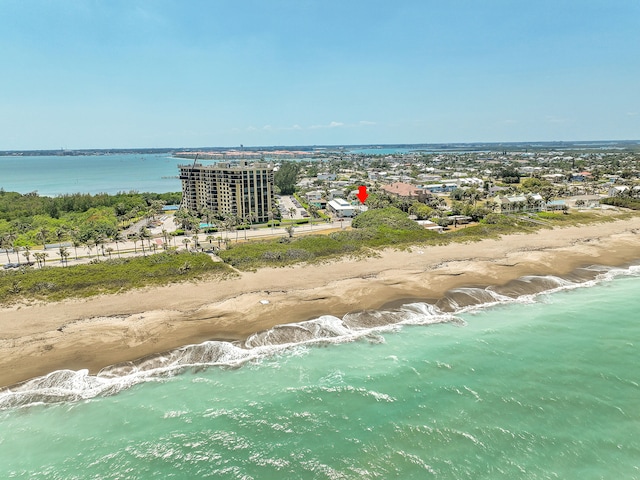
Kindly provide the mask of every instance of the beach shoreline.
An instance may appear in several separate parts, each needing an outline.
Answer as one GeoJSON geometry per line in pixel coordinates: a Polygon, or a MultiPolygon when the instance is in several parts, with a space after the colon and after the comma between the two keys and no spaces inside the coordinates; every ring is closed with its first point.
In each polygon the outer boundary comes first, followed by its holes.
{"type": "Polygon", "coordinates": [[[131,361],[188,345],[214,339],[241,341],[252,334],[280,324],[304,321],[324,315],[341,316],[349,312],[386,308],[408,299],[435,300],[454,288],[476,286],[503,285],[527,275],[567,275],[585,265],[621,266],[637,261],[640,256],[640,216],[612,222],[543,230],[528,234],[517,234],[465,244],[454,243],[441,246],[414,246],[405,250],[383,250],[379,255],[363,259],[347,258],[314,265],[262,269],[227,279],[169,285],[86,299],[3,308],[0,312],[0,386],[5,387],[61,369],[88,369],[92,374],[110,365],[131,361]]]}

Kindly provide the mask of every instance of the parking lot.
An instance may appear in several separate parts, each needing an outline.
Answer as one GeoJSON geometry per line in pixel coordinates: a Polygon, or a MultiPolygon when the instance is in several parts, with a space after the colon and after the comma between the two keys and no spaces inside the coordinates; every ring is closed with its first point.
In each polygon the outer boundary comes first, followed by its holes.
{"type": "Polygon", "coordinates": [[[309,218],[310,215],[294,197],[289,195],[284,195],[280,197],[278,207],[283,219],[289,218],[300,219],[305,218],[309,218]],[[292,218],[291,216],[290,209],[296,209],[292,218]]]}

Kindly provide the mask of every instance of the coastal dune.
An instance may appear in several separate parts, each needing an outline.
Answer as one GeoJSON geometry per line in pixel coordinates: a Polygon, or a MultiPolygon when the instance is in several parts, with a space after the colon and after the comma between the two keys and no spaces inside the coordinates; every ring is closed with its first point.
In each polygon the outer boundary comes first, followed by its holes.
{"type": "Polygon", "coordinates": [[[106,366],[133,360],[190,344],[211,340],[243,340],[252,334],[281,324],[306,320],[324,315],[342,316],[349,312],[380,308],[416,300],[436,302],[453,289],[462,287],[509,286],[509,282],[528,275],[569,275],[577,269],[591,264],[611,266],[625,265],[640,258],[640,217],[607,223],[543,230],[530,234],[517,234],[473,243],[438,246],[414,246],[405,250],[388,249],[366,259],[347,258],[319,264],[277,268],[266,268],[221,280],[217,279],[195,283],[183,283],[79,300],[16,306],[0,309],[0,386],[7,386],[60,369],[87,369],[94,374],[106,366]]]}

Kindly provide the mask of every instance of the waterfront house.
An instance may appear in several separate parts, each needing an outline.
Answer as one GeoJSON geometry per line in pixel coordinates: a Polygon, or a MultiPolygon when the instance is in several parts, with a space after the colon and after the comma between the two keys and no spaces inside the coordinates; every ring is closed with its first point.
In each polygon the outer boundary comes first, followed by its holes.
{"type": "Polygon", "coordinates": [[[527,195],[523,195],[503,197],[499,197],[498,201],[501,213],[537,212],[544,210],[545,206],[545,203],[542,197],[538,194],[531,194],[527,195]]]}

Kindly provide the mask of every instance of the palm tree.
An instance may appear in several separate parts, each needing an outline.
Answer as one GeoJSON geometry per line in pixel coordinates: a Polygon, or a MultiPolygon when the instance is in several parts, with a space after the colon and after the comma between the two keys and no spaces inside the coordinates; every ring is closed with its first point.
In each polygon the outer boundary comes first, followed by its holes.
{"type": "Polygon", "coordinates": [[[190,215],[189,214],[187,210],[183,209],[182,209],[175,212],[174,217],[174,223],[179,227],[183,229],[186,229],[188,224],[190,215]]]}
{"type": "Polygon", "coordinates": [[[107,247],[105,250],[107,253],[109,257],[110,260],[111,258],[111,253],[115,250],[111,247],[107,247]]]}
{"type": "Polygon", "coordinates": [[[34,257],[36,257],[36,259],[40,268],[44,268],[46,261],[46,257],[48,257],[48,253],[46,252],[38,252],[34,253],[34,257]]]}
{"type": "Polygon", "coordinates": [[[9,250],[13,243],[15,235],[11,232],[4,234],[0,239],[0,242],[5,251],[7,258],[7,260],[10,264],[11,260],[9,256],[9,250]]]}
{"type": "Polygon", "coordinates": [[[293,218],[297,211],[297,209],[293,207],[290,207],[288,211],[289,213],[291,218],[293,218]]]}
{"type": "Polygon", "coordinates": [[[473,187],[467,191],[467,197],[471,203],[475,206],[478,200],[482,197],[482,193],[475,187],[473,187]]]}
{"type": "Polygon", "coordinates": [[[536,201],[533,196],[534,195],[529,194],[526,197],[525,202],[527,211],[535,211],[536,201]]]}
{"type": "Polygon", "coordinates": [[[122,258],[121,257],[119,249],[119,244],[120,242],[124,242],[124,238],[123,238],[121,233],[117,232],[116,232],[112,234],[111,239],[114,243],[115,243],[118,256],[118,258],[122,258]]]}
{"type": "Polygon", "coordinates": [[[137,254],[137,243],[139,239],[137,235],[133,235],[131,238],[134,244],[134,253],[137,254]]]}
{"type": "Polygon", "coordinates": [[[74,248],[75,255],[75,259],[78,260],[77,249],[77,247],[82,245],[82,243],[79,237],[79,231],[78,229],[74,229],[70,232],[71,236],[72,244],[74,248]]]}
{"type": "Polygon", "coordinates": [[[30,264],[30,252],[31,248],[29,246],[25,246],[24,249],[23,255],[26,259],[28,264],[29,262],[30,264]]]}
{"type": "Polygon", "coordinates": [[[204,220],[208,227],[211,225],[211,221],[214,216],[214,212],[211,209],[207,208],[203,208],[201,212],[201,218],[204,220]]]}
{"type": "Polygon", "coordinates": [[[163,246],[166,251],[167,248],[167,244],[169,243],[168,236],[169,235],[167,230],[163,228],[162,231],[162,237],[163,235],[164,242],[163,246]]]}
{"type": "Polygon", "coordinates": [[[309,212],[311,216],[310,219],[311,230],[313,226],[313,221],[318,215],[318,207],[315,205],[309,205],[309,212]]]}
{"type": "Polygon", "coordinates": [[[42,253],[38,252],[34,253],[34,255],[35,258],[39,268],[41,268],[42,267],[41,258],[42,253]]]}
{"type": "Polygon", "coordinates": [[[199,246],[199,241],[197,233],[196,235],[195,233],[192,237],[194,244],[194,250],[198,251],[197,250],[197,249],[199,246]]]}
{"type": "Polygon", "coordinates": [[[184,245],[186,250],[188,251],[188,244],[192,242],[191,241],[189,238],[184,238],[182,241],[182,242],[184,245]]]}
{"type": "Polygon", "coordinates": [[[63,267],[65,265],[65,261],[67,258],[69,254],[66,247],[60,245],[58,254],[59,254],[61,258],[61,262],[63,263],[63,267]]]}
{"type": "Polygon", "coordinates": [[[144,238],[142,235],[142,231],[134,236],[134,239],[136,239],[140,241],[143,254],[143,256],[146,256],[146,252],[144,242],[144,238]]]}
{"type": "Polygon", "coordinates": [[[105,238],[103,234],[99,234],[94,238],[94,242],[96,247],[96,255],[98,251],[98,246],[100,246],[102,251],[102,255],[105,256],[104,243],[105,245],[105,238]]]}
{"type": "Polygon", "coordinates": [[[62,239],[65,235],[66,234],[66,230],[64,228],[60,227],[58,228],[56,228],[55,233],[54,231],[58,243],[61,243],[62,239]]]}
{"type": "Polygon", "coordinates": [[[39,231],[36,236],[41,242],[43,244],[43,248],[46,248],[46,242],[49,231],[45,228],[47,227],[42,227],[39,231]]]}
{"type": "Polygon", "coordinates": [[[247,229],[250,228],[251,228],[253,219],[258,217],[253,213],[254,212],[248,211],[250,212],[243,217],[244,225],[243,223],[244,231],[244,236],[245,242],[247,239],[247,229]],[[248,224],[248,228],[247,228],[247,224],[248,224]]]}
{"type": "Polygon", "coordinates": [[[290,225],[286,227],[285,230],[288,234],[290,239],[291,238],[293,237],[294,230],[294,226],[292,225],[290,225]]]}

